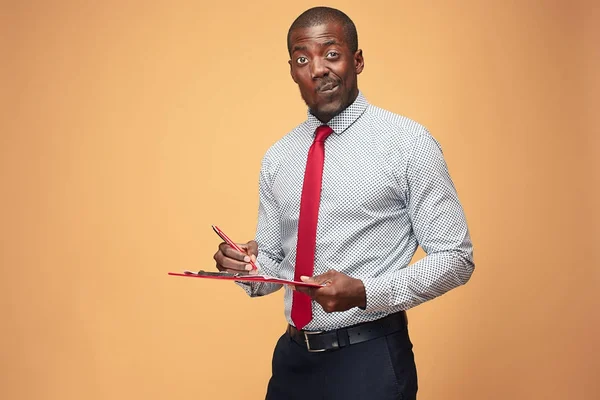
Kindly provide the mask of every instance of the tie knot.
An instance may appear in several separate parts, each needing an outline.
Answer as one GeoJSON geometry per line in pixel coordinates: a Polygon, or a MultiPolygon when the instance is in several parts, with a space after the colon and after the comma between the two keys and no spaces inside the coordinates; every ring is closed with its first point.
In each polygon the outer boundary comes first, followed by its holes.
{"type": "Polygon", "coordinates": [[[323,126],[319,126],[316,130],[315,138],[315,142],[324,142],[327,138],[333,131],[332,128],[327,125],[321,125],[323,126]]]}

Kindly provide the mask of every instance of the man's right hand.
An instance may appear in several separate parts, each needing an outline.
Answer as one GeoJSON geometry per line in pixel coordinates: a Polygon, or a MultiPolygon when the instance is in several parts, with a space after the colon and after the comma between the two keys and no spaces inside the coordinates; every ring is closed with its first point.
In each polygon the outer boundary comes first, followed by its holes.
{"type": "Polygon", "coordinates": [[[219,250],[215,253],[214,258],[216,262],[216,266],[219,271],[232,273],[251,274],[257,274],[258,270],[252,270],[251,260],[256,263],[256,257],[258,253],[258,246],[256,241],[252,240],[245,244],[237,244],[244,252],[239,252],[224,242],[219,245],[219,250]]]}

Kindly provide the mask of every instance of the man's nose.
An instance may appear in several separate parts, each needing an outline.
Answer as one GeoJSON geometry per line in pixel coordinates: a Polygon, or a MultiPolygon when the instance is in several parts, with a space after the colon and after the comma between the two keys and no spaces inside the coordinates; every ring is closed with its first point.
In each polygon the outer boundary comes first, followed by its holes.
{"type": "Polygon", "coordinates": [[[328,75],[328,70],[324,61],[319,58],[315,58],[311,63],[311,75],[312,79],[321,78],[328,75]]]}

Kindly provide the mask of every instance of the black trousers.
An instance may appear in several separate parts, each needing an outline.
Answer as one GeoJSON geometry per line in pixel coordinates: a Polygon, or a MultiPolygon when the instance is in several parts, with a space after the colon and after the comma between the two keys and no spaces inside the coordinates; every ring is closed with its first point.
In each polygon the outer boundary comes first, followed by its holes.
{"type": "Polygon", "coordinates": [[[379,338],[332,351],[317,353],[309,353],[306,348],[292,340],[286,332],[278,341],[274,351],[272,363],[272,376],[269,382],[266,396],[266,400],[315,400],[319,399],[370,400],[386,400],[390,399],[415,400],[418,386],[416,369],[412,347],[407,328],[398,332],[379,338]]]}

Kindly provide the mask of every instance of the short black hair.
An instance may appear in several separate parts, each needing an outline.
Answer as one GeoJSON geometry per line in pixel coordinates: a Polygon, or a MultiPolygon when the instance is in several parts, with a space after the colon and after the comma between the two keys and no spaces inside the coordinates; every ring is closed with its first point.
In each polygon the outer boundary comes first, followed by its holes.
{"type": "Polygon", "coordinates": [[[358,49],[358,37],[356,27],[353,21],[344,13],[340,10],[328,7],[321,6],[308,9],[298,16],[289,29],[287,37],[287,42],[288,52],[291,57],[291,35],[293,30],[300,28],[306,28],[320,25],[331,22],[337,22],[342,25],[346,41],[350,49],[354,54],[358,49]]]}

